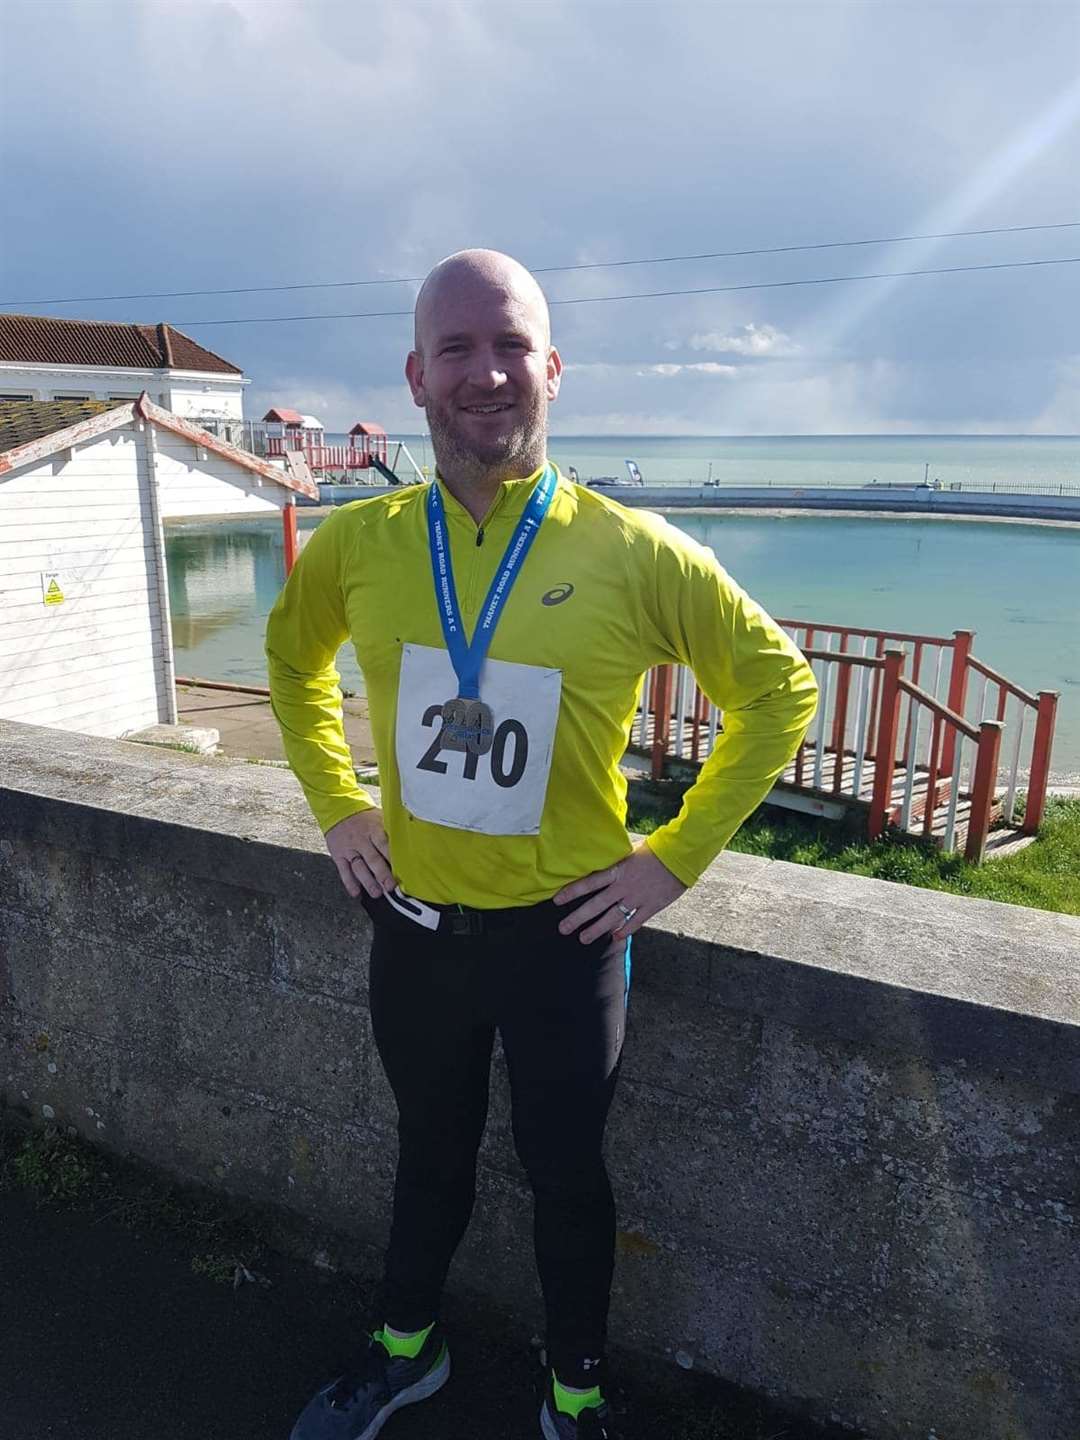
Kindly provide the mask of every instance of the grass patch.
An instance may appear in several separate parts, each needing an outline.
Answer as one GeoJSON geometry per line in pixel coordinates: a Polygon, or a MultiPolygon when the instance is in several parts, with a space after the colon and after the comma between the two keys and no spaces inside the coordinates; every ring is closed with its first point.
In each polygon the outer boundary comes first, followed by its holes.
{"type": "Polygon", "coordinates": [[[234,1284],[238,1264],[227,1252],[216,1251],[206,1254],[199,1254],[192,1257],[191,1264],[192,1273],[204,1276],[213,1283],[222,1284],[234,1284]]]}
{"type": "MultiPolygon", "coordinates": [[[[944,854],[936,845],[891,831],[873,844],[850,837],[832,823],[763,807],[747,820],[728,846],[729,850],[974,897],[1067,914],[1080,914],[1080,798],[1050,797],[1036,842],[1012,856],[972,865],[957,853],[944,854]]],[[[628,827],[647,835],[664,822],[643,815],[629,818],[628,827]]]]}
{"type": "Polygon", "coordinates": [[[139,1167],[97,1151],[70,1131],[56,1126],[23,1134],[0,1124],[0,1190],[21,1187],[34,1193],[42,1204],[92,1209],[101,1220],[111,1219],[138,1233],[166,1231],[192,1246],[191,1270],[217,1284],[260,1280],[256,1267],[267,1248],[254,1230],[211,1197],[182,1190],[151,1177],[139,1167]]]}
{"type": "Polygon", "coordinates": [[[96,1157],[88,1148],[75,1142],[59,1129],[52,1128],[31,1134],[17,1147],[13,1146],[0,1164],[0,1172],[8,1181],[34,1191],[46,1201],[70,1202],[87,1197],[100,1173],[96,1157]]]}

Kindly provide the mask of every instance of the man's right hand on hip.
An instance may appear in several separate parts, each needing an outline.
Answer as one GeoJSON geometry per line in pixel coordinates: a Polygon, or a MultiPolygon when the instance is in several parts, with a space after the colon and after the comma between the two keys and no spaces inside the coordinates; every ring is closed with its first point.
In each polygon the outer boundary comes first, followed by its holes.
{"type": "Polygon", "coordinates": [[[325,833],[325,842],[349,896],[357,899],[364,890],[373,899],[396,888],[397,880],[392,871],[388,841],[380,808],[372,808],[347,817],[325,833]]]}

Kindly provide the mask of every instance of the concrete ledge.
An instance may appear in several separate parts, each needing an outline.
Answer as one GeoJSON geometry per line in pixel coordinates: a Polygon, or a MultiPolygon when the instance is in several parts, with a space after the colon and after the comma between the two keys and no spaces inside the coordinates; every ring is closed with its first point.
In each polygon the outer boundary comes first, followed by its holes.
{"type": "MultiPolygon", "coordinates": [[[[638,982],[856,1040],[926,1046],[935,1059],[981,1058],[1021,1077],[1080,1093],[1080,918],[932,891],[731,852],[720,856],[701,883],[659,917],[639,946],[638,982]]],[[[0,791],[5,819],[39,842],[122,858],[136,852],[143,861],[276,896],[293,890],[341,915],[349,909],[313,818],[291,772],[241,761],[143,751],[126,744],[0,721],[0,791]]]]}
{"type": "MultiPolygon", "coordinates": [[[[650,1352],[687,1350],[702,1367],[883,1439],[1075,1440],[1080,1403],[1080,1245],[1080,920],[729,853],[638,938],[623,1079],[609,1129],[609,1157],[621,1222],[612,1322],[615,1337],[650,1352]]],[[[373,1045],[366,1005],[370,930],[364,910],[344,895],[295,780],[277,768],[158,750],[0,722],[0,1103],[39,1123],[51,1115],[97,1142],[179,1176],[292,1212],[339,1258],[384,1242],[394,1161],[396,1111],[373,1045]]],[[[530,1195],[513,1151],[508,1086],[497,1058],[473,1224],[456,1264],[468,1287],[486,1291],[533,1332],[540,1320],[530,1266],[530,1195]]]]}
{"type": "Polygon", "coordinates": [[[212,755],[218,752],[220,733],[216,728],[194,726],[189,724],[156,724],[135,732],[128,733],[123,738],[128,743],[143,744],[204,755],[212,755]]]}

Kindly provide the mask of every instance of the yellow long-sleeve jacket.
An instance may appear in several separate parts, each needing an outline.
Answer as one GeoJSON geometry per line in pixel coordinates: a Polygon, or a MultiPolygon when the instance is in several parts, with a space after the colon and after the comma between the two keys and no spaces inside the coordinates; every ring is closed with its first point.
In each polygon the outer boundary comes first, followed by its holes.
{"type": "MultiPolygon", "coordinates": [[[[704,691],[723,711],[723,731],[676,818],[648,838],[652,851],[683,884],[692,884],[761,801],[796,751],[816,709],[817,685],[808,663],[788,636],[725,572],[712,553],[652,513],[629,509],[560,477],[551,507],[498,620],[481,678],[481,696],[497,695],[494,751],[480,758],[438,750],[438,704],[456,694],[433,584],[424,485],[346,505],[322,522],[310,538],[268,619],[266,645],[272,700],[290,762],[323,831],[374,803],[357,782],[343,731],[335,653],[350,636],[365,679],[392,862],[403,889],[423,900],[488,908],[533,904],[630,853],[625,823],[626,784],[619,768],[646,669],[669,661],[690,665],[704,691]]],[[[468,637],[538,473],[504,485],[480,526],[442,486],[458,601],[468,637]]]]}

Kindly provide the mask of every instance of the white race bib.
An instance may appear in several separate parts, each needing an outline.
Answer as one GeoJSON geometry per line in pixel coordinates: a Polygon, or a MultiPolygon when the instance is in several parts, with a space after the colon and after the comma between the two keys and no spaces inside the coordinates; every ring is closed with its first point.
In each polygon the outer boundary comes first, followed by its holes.
{"type": "Polygon", "coordinates": [[[485,756],[441,749],[442,705],[457,695],[458,683],[447,650],[414,644],[403,645],[396,722],[396,752],[404,807],[415,817],[441,825],[493,835],[538,834],[551,765],[561,692],[561,670],[486,659],[482,671],[482,699],[493,711],[494,740],[485,756]]]}

